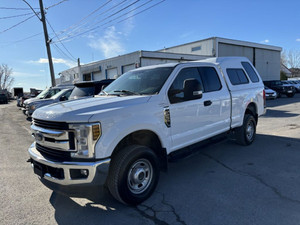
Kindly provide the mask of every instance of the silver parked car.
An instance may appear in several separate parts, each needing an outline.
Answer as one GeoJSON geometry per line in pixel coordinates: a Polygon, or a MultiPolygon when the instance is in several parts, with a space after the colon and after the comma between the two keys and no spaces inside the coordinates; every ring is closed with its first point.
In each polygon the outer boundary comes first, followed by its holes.
{"type": "Polygon", "coordinates": [[[71,95],[73,88],[66,88],[68,89],[63,89],[54,95],[50,98],[46,99],[41,99],[31,102],[30,103],[26,105],[26,113],[25,113],[28,117],[32,117],[31,116],[36,109],[44,106],[60,102],[60,101],[64,101],[68,100],[70,95],[71,95]]]}
{"type": "Polygon", "coordinates": [[[265,87],[266,99],[276,99],[278,96],[277,92],[271,89],[266,86],[265,87]]]}

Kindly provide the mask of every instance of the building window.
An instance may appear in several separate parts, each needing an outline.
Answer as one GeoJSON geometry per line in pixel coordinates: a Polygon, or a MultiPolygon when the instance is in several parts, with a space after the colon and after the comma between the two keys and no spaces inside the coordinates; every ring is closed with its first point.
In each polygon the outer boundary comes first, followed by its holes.
{"type": "Polygon", "coordinates": [[[192,52],[201,50],[201,46],[195,46],[197,47],[192,47],[191,50],[192,52]]]}
{"type": "Polygon", "coordinates": [[[89,74],[83,74],[83,81],[91,81],[91,73],[87,73],[89,74]]]}

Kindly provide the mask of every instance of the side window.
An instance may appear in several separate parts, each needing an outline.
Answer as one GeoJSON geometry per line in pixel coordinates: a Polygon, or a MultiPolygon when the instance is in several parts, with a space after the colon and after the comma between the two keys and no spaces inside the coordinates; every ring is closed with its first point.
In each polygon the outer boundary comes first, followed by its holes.
{"type": "Polygon", "coordinates": [[[214,67],[200,67],[198,68],[200,73],[203,84],[204,92],[210,92],[220,90],[222,87],[219,77],[214,67]]]}
{"type": "Polygon", "coordinates": [[[67,99],[68,99],[72,92],[72,90],[67,91],[64,95],[67,99]]]}
{"type": "Polygon", "coordinates": [[[259,79],[256,73],[252,67],[248,62],[243,62],[241,63],[247,73],[251,80],[251,81],[255,83],[255,82],[259,82],[259,79]]]}
{"type": "Polygon", "coordinates": [[[244,69],[228,69],[226,70],[231,83],[233,84],[231,85],[237,85],[249,83],[249,81],[244,71],[242,70],[244,69]]]}
{"type": "Polygon", "coordinates": [[[173,82],[168,92],[169,99],[171,104],[181,102],[187,101],[184,98],[184,81],[188,79],[194,79],[198,80],[200,85],[202,84],[199,73],[197,68],[185,68],[181,70],[173,82]]]}

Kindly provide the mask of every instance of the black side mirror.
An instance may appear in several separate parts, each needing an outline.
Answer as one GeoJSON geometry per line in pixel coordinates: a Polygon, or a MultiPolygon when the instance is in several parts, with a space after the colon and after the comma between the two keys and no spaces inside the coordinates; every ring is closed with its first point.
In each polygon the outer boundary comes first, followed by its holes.
{"type": "Polygon", "coordinates": [[[202,98],[202,94],[203,94],[200,82],[196,79],[192,78],[193,79],[188,79],[184,80],[184,99],[187,100],[191,100],[198,99],[202,98]]]}
{"type": "Polygon", "coordinates": [[[61,96],[60,99],[60,101],[65,101],[69,99],[65,96],[61,96]]]}

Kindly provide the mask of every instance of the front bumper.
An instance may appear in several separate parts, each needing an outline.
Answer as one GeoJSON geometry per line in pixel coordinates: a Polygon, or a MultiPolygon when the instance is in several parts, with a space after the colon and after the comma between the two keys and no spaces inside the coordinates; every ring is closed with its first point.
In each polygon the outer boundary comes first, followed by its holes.
{"type": "Polygon", "coordinates": [[[61,185],[68,185],[89,184],[93,184],[102,185],[105,183],[108,173],[109,169],[110,159],[105,159],[94,162],[66,162],[54,161],[47,159],[38,152],[35,146],[35,143],[33,143],[28,150],[31,159],[30,160],[33,168],[36,174],[37,174],[42,178],[51,182],[61,185]],[[88,170],[88,176],[85,178],[72,178],[71,170],[88,170]],[[56,175],[58,170],[62,175],[59,177],[56,175]]]}

